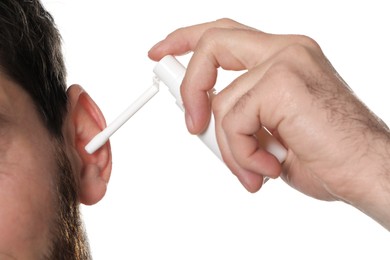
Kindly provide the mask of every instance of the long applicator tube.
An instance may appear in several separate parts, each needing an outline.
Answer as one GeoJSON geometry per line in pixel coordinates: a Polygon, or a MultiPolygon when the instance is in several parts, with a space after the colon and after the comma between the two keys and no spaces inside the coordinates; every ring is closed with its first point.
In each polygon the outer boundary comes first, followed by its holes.
{"type": "MultiPolygon", "coordinates": [[[[85,147],[85,149],[89,154],[93,153],[106,143],[110,137],[159,91],[159,79],[168,87],[170,92],[176,100],[176,103],[183,112],[184,110],[183,104],[180,92],[180,86],[186,71],[185,67],[173,56],[167,55],[157,63],[153,70],[157,77],[154,80],[153,85],[149,88],[132,104],[123,112],[108,126],[94,137],[85,147]]],[[[281,164],[286,159],[287,153],[286,149],[283,146],[267,129],[263,128],[256,135],[259,140],[259,144],[266,150],[275,156],[281,164]]],[[[213,114],[211,117],[208,128],[198,136],[212,151],[222,162],[223,160],[216,139],[214,119],[213,114]]]]}
{"type": "Polygon", "coordinates": [[[90,154],[92,154],[105,144],[112,135],[125,123],[144,105],[159,91],[159,80],[154,77],[152,86],[151,86],[136,100],[124,111],[110,124],[102,131],[95,136],[85,147],[85,150],[90,154]]]}

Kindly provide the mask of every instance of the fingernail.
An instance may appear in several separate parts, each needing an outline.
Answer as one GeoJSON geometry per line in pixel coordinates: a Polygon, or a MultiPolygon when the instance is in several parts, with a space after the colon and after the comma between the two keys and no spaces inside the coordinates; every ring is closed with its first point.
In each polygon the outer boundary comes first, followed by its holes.
{"type": "Polygon", "coordinates": [[[160,41],[153,46],[149,51],[150,52],[152,50],[156,49],[162,44],[163,40],[161,41],[160,41]]]}
{"type": "Polygon", "coordinates": [[[191,131],[193,128],[193,121],[191,115],[187,112],[185,112],[185,117],[187,128],[191,131]]]}

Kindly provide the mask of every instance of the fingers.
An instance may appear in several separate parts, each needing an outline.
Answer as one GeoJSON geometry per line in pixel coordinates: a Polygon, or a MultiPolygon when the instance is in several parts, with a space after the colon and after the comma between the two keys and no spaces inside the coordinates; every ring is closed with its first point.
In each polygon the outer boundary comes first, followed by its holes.
{"type": "MultiPolygon", "coordinates": [[[[247,190],[251,192],[257,191],[261,186],[263,182],[263,176],[274,178],[278,177],[281,172],[281,166],[278,160],[272,155],[261,147],[257,135],[261,133],[262,125],[261,110],[274,110],[271,107],[263,108],[264,100],[269,98],[266,88],[278,87],[273,85],[268,81],[258,80],[269,68],[271,64],[265,64],[252,71],[244,74],[227,87],[216,96],[213,101],[213,108],[215,119],[218,142],[224,161],[229,168],[237,177],[247,190]]],[[[278,103],[278,98],[273,96],[274,103],[278,103]]],[[[269,123],[273,124],[278,122],[270,122],[266,120],[269,123]]]]}
{"type": "Polygon", "coordinates": [[[230,150],[233,157],[239,166],[247,171],[274,178],[279,176],[281,169],[278,160],[272,155],[261,147],[256,137],[256,133],[260,131],[262,126],[261,124],[259,98],[256,92],[256,88],[254,88],[241,97],[237,102],[226,114],[222,121],[222,127],[226,137],[228,145],[227,146],[230,150]]]}
{"type": "Polygon", "coordinates": [[[219,67],[230,70],[243,70],[250,66],[244,58],[244,64],[241,58],[246,52],[249,59],[253,55],[244,50],[249,46],[241,46],[240,50],[233,46],[241,45],[239,41],[240,35],[248,31],[255,31],[253,29],[228,19],[223,19],[214,22],[197,25],[179,29],[172,33],[164,40],[152,48],[148,54],[151,59],[158,60],[168,54],[179,55],[187,52],[196,50],[188,66],[186,74],[182,84],[181,92],[186,114],[186,121],[188,130],[194,134],[199,134],[207,127],[210,116],[210,105],[209,96],[207,92],[213,88],[215,84],[217,76],[217,71],[219,67]],[[238,53],[231,53],[231,50],[236,50],[238,53]],[[234,31],[234,35],[229,34],[234,31]]]}
{"type": "Polygon", "coordinates": [[[216,80],[219,66],[227,70],[244,70],[251,66],[245,56],[248,50],[242,46],[240,50],[233,45],[241,44],[236,40],[231,39],[242,39],[241,34],[246,34],[246,31],[219,28],[217,29],[208,30],[199,41],[195,51],[188,65],[187,71],[182,84],[181,93],[186,113],[186,120],[189,131],[194,134],[201,133],[207,125],[210,115],[210,105],[208,91],[214,87],[216,80]]]}
{"type": "MultiPolygon", "coordinates": [[[[236,80],[213,99],[213,108],[215,116],[218,142],[224,160],[228,166],[249,191],[254,192],[261,187],[263,176],[276,177],[280,174],[281,166],[275,157],[261,148],[255,136],[262,126],[261,107],[263,94],[259,90],[265,84],[258,84],[268,67],[275,63],[275,58],[285,49],[301,38],[293,36],[282,36],[267,34],[227,19],[223,19],[214,22],[197,25],[179,29],[167,36],[167,38],[152,48],[149,53],[149,57],[154,60],[158,60],[167,54],[180,55],[190,51],[194,51],[187,68],[186,74],[182,82],[181,93],[186,113],[186,122],[189,131],[194,134],[199,134],[207,127],[210,118],[211,104],[208,92],[215,86],[219,67],[228,70],[247,70],[248,72],[236,80]]],[[[271,113],[263,113],[272,118],[271,113]]],[[[264,118],[269,122],[271,118],[264,118]]],[[[278,125],[274,121],[272,125],[278,125]]]]}
{"type": "Polygon", "coordinates": [[[186,114],[186,122],[189,131],[194,134],[199,134],[204,130],[208,123],[210,116],[210,102],[207,92],[213,88],[216,81],[218,68],[222,68],[226,70],[249,70],[256,66],[265,62],[289,45],[293,41],[297,39],[294,36],[282,38],[276,35],[267,34],[227,19],[224,19],[214,22],[197,25],[179,29],[172,33],[164,40],[150,50],[149,55],[151,58],[157,60],[168,54],[179,55],[191,51],[195,51],[188,65],[187,71],[181,87],[181,92],[186,114]]]}
{"type": "Polygon", "coordinates": [[[214,28],[222,28],[249,29],[253,29],[230,19],[220,19],[213,22],[209,22],[191,26],[182,28],[176,30],[170,34],[163,40],[158,43],[149,50],[148,55],[152,60],[158,61],[166,55],[170,54],[173,55],[182,55],[186,53],[195,49],[200,39],[207,30],[214,28]]]}

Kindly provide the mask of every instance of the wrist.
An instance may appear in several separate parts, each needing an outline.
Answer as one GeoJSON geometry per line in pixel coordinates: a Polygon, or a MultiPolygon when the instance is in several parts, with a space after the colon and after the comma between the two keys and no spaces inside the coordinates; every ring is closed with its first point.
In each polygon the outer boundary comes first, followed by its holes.
{"type": "Polygon", "coordinates": [[[390,132],[386,131],[385,133],[382,133],[380,138],[371,139],[365,155],[357,162],[355,170],[356,172],[352,174],[351,182],[346,186],[350,187],[343,192],[339,198],[344,201],[350,204],[375,220],[380,224],[389,230],[390,230],[390,132]]]}

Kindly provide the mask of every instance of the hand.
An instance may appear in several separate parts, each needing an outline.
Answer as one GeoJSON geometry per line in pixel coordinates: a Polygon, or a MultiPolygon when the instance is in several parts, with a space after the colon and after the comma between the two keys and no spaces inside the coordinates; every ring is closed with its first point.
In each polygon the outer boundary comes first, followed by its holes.
{"type": "Polygon", "coordinates": [[[385,226],[390,227],[389,169],[390,137],[388,127],[370,111],[354,94],[333,68],[315,41],[305,36],[268,34],[228,19],[222,19],[217,21],[179,29],[170,34],[149,51],[149,58],[157,61],[167,54],[178,55],[193,51],[181,89],[182,96],[186,112],[186,121],[189,131],[194,134],[202,132],[207,125],[212,109],[215,119],[217,140],[225,163],[249,191],[254,192],[261,188],[264,176],[275,178],[280,175],[288,184],[307,195],[324,200],[343,200],[366,212],[385,226]],[[281,141],[288,150],[287,160],[281,166],[276,158],[260,147],[256,135],[262,125],[281,141]],[[207,92],[215,86],[218,67],[228,70],[244,70],[245,72],[210,101],[207,92]]]}

